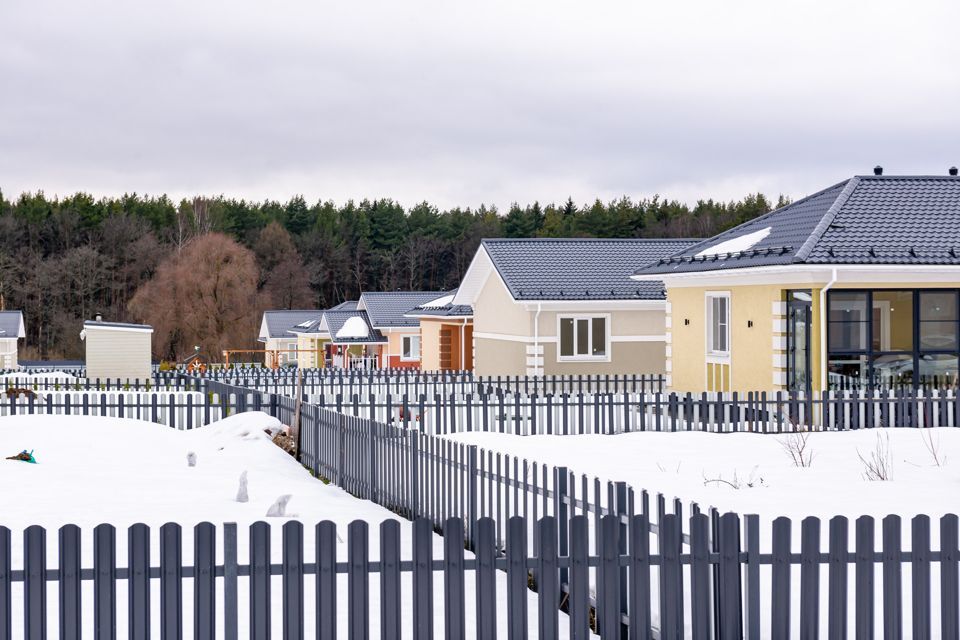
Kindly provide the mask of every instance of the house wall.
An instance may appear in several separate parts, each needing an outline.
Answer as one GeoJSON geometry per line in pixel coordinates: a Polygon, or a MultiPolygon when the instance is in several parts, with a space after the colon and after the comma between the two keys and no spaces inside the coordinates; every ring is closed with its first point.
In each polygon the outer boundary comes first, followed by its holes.
{"type": "MultiPolygon", "coordinates": [[[[812,292],[811,361],[812,391],[820,391],[823,366],[820,349],[823,317],[820,306],[821,287],[808,284],[793,284],[698,287],[669,287],[668,292],[668,315],[669,331],[667,348],[669,385],[674,391],[698,393],[707,390],[739,391],[776,391],[786,389],[786,290],[806,289],[812,292]],[[730,292],[731,330],[731,354],[727,370],[722,371],[723,365],[710,364],[706,349],[706,293],[725,291],[730,292]],[[753,327],[746,326],[752,319],[753,327]]],[[[958,283],[855,283],[846,282],[836,284],[832,289],[915,289],[958,288],[958,283]]]]}
{"type": "Polygon", "coordinates": [[[538,323],[539,328],[538,339],[543,347],[543,370],[545,375],[576,374],[612,374],[641,373],[660,374],[665,373],[665,314],[663,310],[610,310],[600,306],[592,308],[578,307],[563,310],[541,311],[538,323]],[[559,361],[558,356],[558,317],[572,314],[581,315],[605,315],[609,317],[610,350],[610,361],[559,361]]]}
{"type": "Polygon", "coordinates": [[[485,376],[496,375],[525,375],[527,371],[527,360],[526,347],[532,340],[532,313],[515,303],[500,278],[492,271],[474,304],[474,370],[477,375],[485,376]]]}
{"type": "Polygon", "coordinates": [[[425,371],[460,370],[471,370],[473,365],[473,350],[472,325],[469,321],[465,326],[462,319],[455,321],[425,318],[421,318],[420,326],[421,344],[421,369],[425,371]],[[449,335],[451,342],[450,363],[449,367],[444,366],[443,350],[441,345],[445,335],[449,335]],[[460,343],[465,340],[464,344],[460,343]]]}
{"type": "Polygon", "coordinates": [[[108,329],[85,327],[85,340],[87,377],[91,379],[102,379],[111,378],[148,380],[152,378],[151,351],[151,332],[138,330],[108,329]]]}
{"type": "MultiPolygon", "coordinates": [[[[402,336],[419,335],[420,327],[414,327],[409,329],[382,331],[389,340],[383,351],[383,359],[382,366],[392,368],[419,368],[421,364],[420,360],[405,360],[401,359],[402,353],[402,336]]],[[[421,353],[422,351],[422,340],[421,342],[421,353]]]]}
{"type": "Polygon", "coordinates": [[[322,367],[324,362],[322,353],[317,353],[316,350],[323,349],[329,340],[315,336],[306,336],[298,333],[295,345],[298,350],[296,356],[298,363],[301,368],[318,368],[322,367]]]}
{"type": "Polygon", "coordinates": [[[421,369],[425,371],[436,371],[440,370],[440,336],[443,323],[439,321],[422,318],[420,322],[421,350],[421,369]]]}
{"type": "Polygon", "coordinates": [[[11,369],[19,367],[18,360],[18,340],[15,338],[0,339],[0,369],[11,369]]]}
{"type": "Polygon", "coordinates": [[[265,341],[264,349],[268,352],[264,354],[264,362],[267,367],[273,367],[274,354],[270,351],[277,350],[277,355],[278,365],[282,366],[288,362],[297,361],[297,354],[289,350],[297,348],[298,342],[296,337],[292,336],[289,338],[270,338],[265,341]]]}

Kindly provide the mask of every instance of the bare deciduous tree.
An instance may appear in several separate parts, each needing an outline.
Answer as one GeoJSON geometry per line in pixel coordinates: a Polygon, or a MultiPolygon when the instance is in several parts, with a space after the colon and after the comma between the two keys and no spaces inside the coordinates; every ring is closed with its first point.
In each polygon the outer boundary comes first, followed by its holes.
{"type": "Polygon", "coordinates": [[[224,234],[210,233],[193,239],[183,250],[168,257],[158,268],[153,278],[138,289],[130,303],[130,311],[139,319],[154,326],[154,350],[160,357],[183,357],[197,346],[212,359],[219,361],[223,350],[230,348],[251,348],[264,301],[257,288],[259,272],[253,253],[224,234]]]}
{"type": "Polygon", "coordinates": [[[858,456],[864,468],[863,475],[864,479],[871,481],[889,481],[892,477],[893,466],[892,453],[890,446],[888,434],[878,433],[874,450],[866,457],[857,450],[858,456]]]}

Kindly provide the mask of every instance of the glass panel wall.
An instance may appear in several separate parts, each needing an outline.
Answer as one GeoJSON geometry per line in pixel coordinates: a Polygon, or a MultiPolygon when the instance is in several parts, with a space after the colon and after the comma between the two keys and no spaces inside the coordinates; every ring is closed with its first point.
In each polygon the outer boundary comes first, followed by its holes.
{"type": "Polygon", "coordinates": [[[857,388],[868,386],[900,387],[905,386],[943,387],[957,385],[960,355],[960,294],[957,290],[877,290],[857,291],[841,290],[828,293],[828,358],[829,386],[834,389],[857,388]]]}

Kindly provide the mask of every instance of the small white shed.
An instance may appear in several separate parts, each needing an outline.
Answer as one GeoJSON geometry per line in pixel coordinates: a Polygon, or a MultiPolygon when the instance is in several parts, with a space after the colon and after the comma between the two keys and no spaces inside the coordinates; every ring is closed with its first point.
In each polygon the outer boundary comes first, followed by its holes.
{"type": "Polygon", "coordinates": [[[23,315],[21,311],[0,311],[0,369],[15,369],[19,367],[18,358],[18,340],[26,337],[23,315]]]}
{"type": "Polygon", "coordinates": [[[151,343],[153,328],[147,325],[107,322],[97,320],[84,322],[84,328],[80,335],[86,346],[86,378],[91,379],[98,379],[148,380],[152,378],[151,343]]]}

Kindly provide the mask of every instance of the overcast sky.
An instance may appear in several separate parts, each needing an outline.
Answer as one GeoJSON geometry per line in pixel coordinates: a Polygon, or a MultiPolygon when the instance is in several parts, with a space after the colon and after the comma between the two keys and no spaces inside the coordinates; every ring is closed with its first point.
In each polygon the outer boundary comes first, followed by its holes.
{"type": "Polygon", "coordinates": [[[3,0],[0,4],[0,187],[8,198],[28,189],[61,195],[81,190],[98,195],[169,192],[173,197],[222,194],[258,200],[302,194],[309,200],[392,196],[408,206],[425,199],[444,207],[553,201],[661,195],[691,202],[701,197],[736,198],[755,191],[797,197],[882,163],[889,173],[945,173],[960,157],[960,2],[785,2],[778,0],[578,2],[476,1],[221,2],[102,2],[3,0]]]}

